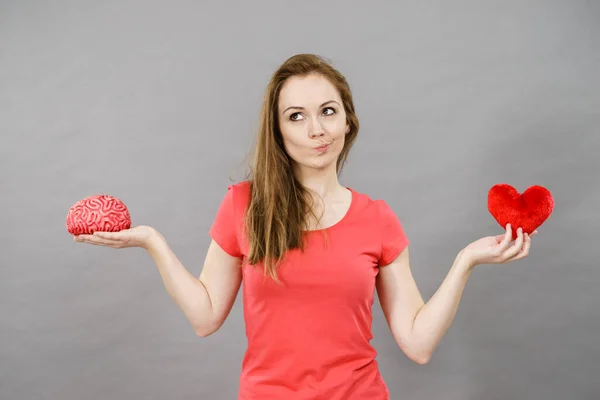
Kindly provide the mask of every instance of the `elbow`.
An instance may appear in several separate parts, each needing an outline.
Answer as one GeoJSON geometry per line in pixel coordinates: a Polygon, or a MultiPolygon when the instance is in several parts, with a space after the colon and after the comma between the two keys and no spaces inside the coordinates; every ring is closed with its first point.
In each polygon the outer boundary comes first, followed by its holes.
{"type": "Polygon", "coordinates": [[[405,349],[405,353],[410,360],[420,365],[424,365],[429,363],[432,357],[433,351],[425,347],[412,347],[414,348],[405,349]]]}
{"type": "Polygon", "coordinates": [[[205,338],[211,335],[217,331],[220,327],[219,325],[213,325],[215,324],[210,325],[206,324],[196,324],[198,325],[193,325],[193,328],[195,333],[198,337],[205,338]]]}
{"type": "Polygon", "coordinates": [[[197,329],[196,328],[195,333],[198,337],[205,338],[209,336],[215,332],[213,331],[201,330],[197,329]]]}
{"type": "Polygon", "coordinates": [[[429,353],[422,353],[424,354],[420,354],[409,357],[411,358],[411,360],[420,365],[423,365],[428,364],[431,359],[431,354],[429,353]]]}
{"type": "Polygon", "coordinates": [[[205,338],[215,333],[219,328],[219,326],[205,326],[203,327],[198,327],[194,328],[195,334],[201,338],[205,338]]]}

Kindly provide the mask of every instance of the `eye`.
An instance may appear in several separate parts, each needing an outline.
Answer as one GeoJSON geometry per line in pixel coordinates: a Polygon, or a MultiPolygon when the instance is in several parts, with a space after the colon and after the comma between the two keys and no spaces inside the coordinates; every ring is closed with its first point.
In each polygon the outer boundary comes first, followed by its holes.
{"type": "Polygon", "coordinates": [[[332,115],[335,114],[335,109],[331,107],[328,107],[324,109],[324,114],[328,115],[332,115]],[[329,112],[331,113],[327,113],[327,110],[331,111],[329,112]]]}
{"type": "Polygon", "coordinates": [[[290,120],[294,121],[298,121],[300,119],[298,118],[301,114],[298,112],[294,113],[290,115],[290,120]]]}

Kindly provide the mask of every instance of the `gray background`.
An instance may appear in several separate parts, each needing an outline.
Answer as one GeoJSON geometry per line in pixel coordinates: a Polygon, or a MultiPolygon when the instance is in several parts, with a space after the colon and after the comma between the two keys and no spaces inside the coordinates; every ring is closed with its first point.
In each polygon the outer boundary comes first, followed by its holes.
{"type": "Polygon", "coordinates": [[[545,185],[555,196],[556,210],[534,239],[530,257],[516,264],[479,266],[470,278],[454,324],[429,363],[423,367],[408,360],[394,343],[376,301],[374,331],[382,373],[394,399],[596,399],[600,397],[600,306],[596,289],[600,279],[598,235],[600,116],[600,5],[596,2],[567,1],[377,2],[292,2],[270,1],[208,4],[189,1],[56,1],[50,2],[6,1],[0,2],[0,339],[0,399],[234,399],[245,343],[240,297],[223,328],[208,339],[199,339],[167,293],[151,258],[140,249],[117,250],[73,243],[65,228],[66,211],[77,199],[103,192],[122,198],[130,208],[134,224],[150,224],[160,231],[189,270],[198,276],[210,238],[207,233],[228,184],[243,178],[245,158],[254,138],[264,87],[276,67],[294,53],[311,52],[327,56],[347,76],[354,93],[362,129],[340,182],[385,201],[396,211],[410,237],[413,273],[426,300],[434,293],[459,250],[473,240],[502,231],[486,210],[487,190],[496,183],[508,182],[521,191],[533,184],[545,185]]]}

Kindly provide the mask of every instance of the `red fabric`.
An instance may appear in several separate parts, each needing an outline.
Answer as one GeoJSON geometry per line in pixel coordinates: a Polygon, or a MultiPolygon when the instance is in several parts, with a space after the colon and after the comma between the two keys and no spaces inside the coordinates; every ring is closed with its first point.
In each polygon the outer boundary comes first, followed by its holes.
{"type": "MultiPolygon", "coordinates": [[[[409,243],[397,216],[383,200],[372,201],[368,196],[351,190],[352,203],[345,217],[337,224],[327,229],[327,245],[320,231],[306,233],[309,240],[305,254],[297,250],[289,251],[278,271],[282,286],[264,277],[261,266],[243,265],[243,305],[248,345],[242,364],[238,400],[301,399],[346,400],[363,399],[382,400],[389,399],[388,389],[379,373],[375,349],[370,345],[372,316],[371,309],[374,299],[375,282],[379,266],[388,265],[409,243]]],[[[242,218],[249,199],[250,182],[242,182],[229,187],[210,230],[211,236],[225,251],[234,256],[245,257],[248,251],[247,237],[242,234],[242,218]]]]}
{"type": "Polygon", "coordinates": [[[529,187],[522,195],[513,187],[507,184],[497,184],[492,187],[488,194],[488,210],[500,225],[505,228],[508,223],[512,225],[513,241],[517,236],[517,229],[521,227],[524,233],[530,234],[545,222],[552,212],[554,207],[554,202],[551,193],[545,188],[537,185],[529,187]]]}
{"type": "Polygon", "coordinates": [[[77,202],[69,209],[66,220],[66,227],[69,233],[74,235],[87,234],[92,234],[96,231],[110,231],[114,232],[131,228],[131,222],[130,214],[125,204],[120,200],[114,197],[106,195],[94,195],[85,198],[77,202]]]}

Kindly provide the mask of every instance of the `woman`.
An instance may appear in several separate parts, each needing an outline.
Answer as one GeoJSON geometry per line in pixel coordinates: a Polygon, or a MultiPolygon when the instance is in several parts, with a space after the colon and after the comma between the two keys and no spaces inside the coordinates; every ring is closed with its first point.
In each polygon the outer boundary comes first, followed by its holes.
{"type": "Polygon", "coordinates": [[[116,233],[101,232],[77,237],[77,241],[118,248],[142,247],[150,253],[157,265],[167,290],[183,311],[200,337],[208,336],[220,328],[230,311],[242,282],[244,309],[248,347],[243,361],[239,399],[344,399],[389,399],[388,390],[379,372],[371,339],[371,307],[376,289],[389,327],[400,348],[416,363],[426,364],[452,322],[465,285],[473,267],[483,263],[508,263],[528,256],[531,239],[519,229],[517,239],[512,241],[512,228],[508,225],[503,235],[478,239],[459,252],[445,280],[431,299],[425,304],[411,274],[407,238],[399,220],[386,203],[341,185],[338,176],[358,133],[359,125],[349,87],[344,77],[328,63],[317,56],[304,54],[291,57],[275,72],[266,91],[250,178],[228,188],[210,231],[212,238],[199,279],[192,276],[171,251],[165,239],[151,227],[141,226],[116,233]]]}

